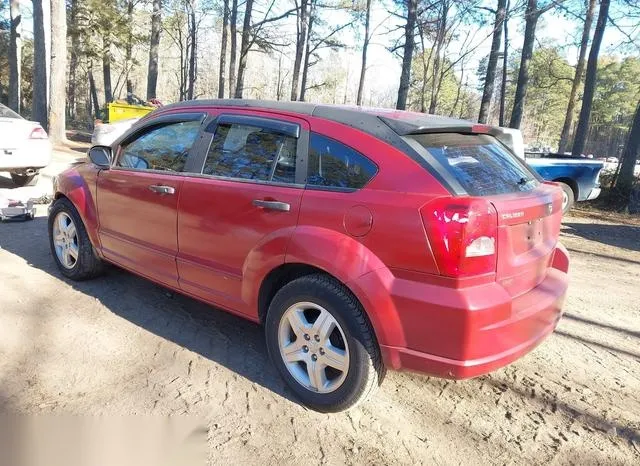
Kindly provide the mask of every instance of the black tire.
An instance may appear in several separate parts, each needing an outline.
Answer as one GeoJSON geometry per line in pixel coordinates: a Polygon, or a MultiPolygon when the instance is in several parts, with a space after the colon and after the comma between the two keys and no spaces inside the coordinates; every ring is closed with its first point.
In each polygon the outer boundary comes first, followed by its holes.
{"type": "Polygon", "coordinates": [[[39,176],[39,172],[32,175],[24,175],[16,173],[10,173],[11,178],[14,184],[19,187],[28,186],[36,186],[39,176]]]}
{"type": "Polygon", "coordinates": [[[573,206],[575,202],[575,195],[572,188],[567,184],[562,182],[558,182],[564,193],[563,204],[563,215],[569,212],[573,206]]]}
{"type": "Polygon", "coordinates": [[[102,274],[104,270],[104,263],[97,255],[89,238],[84,225],[77,211],[71,202],[65,198],[60,198],[54,202],[51,208],[48,219],[48,228],[50,248],[53,257],[60,271],[65,277],[78,281],[94,278],[102,274]],[[56,253],[53,237],[53,223],[56,217],[61,211],[70,216],[76,228],[79,254],[75,264],[70,268],[65,267],[60,261],[56,253]]]}
{"type": "Polygon", "coordinates": [[[352,293],[341,283],[326,274],[312,274],[293,280],[278,291],[270,304],[265,323],[266,342],[270,357],[290,388],[307,407],[322,412],[336,412],[346,410],[365,400],[381,384],[385,374],[385,368],[382,362],[380,351],[373,329],[361,305],[352,293]],[[344,332],[349,350],[349,364],[346,377],[338,388],[328,393],[320,393],[311,390],[296,381],[287,368],[280,353],[278,337],[280,321],[287,309],[295,303],[304,301],[311,302],[321,306],[333,316],[344,332]]]}

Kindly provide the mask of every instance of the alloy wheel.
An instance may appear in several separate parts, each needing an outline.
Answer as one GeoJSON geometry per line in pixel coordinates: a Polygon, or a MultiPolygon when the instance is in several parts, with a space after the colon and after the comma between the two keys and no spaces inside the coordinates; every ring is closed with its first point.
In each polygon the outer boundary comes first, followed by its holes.
{"type": "Polygon", "coordinates": [[[55,218],[53,224],[53,241],[57,258],[65,269],[72,269],[77,263],[79,255],[79,249],[77,229],[71,217],[66,212],[59,212],[55,218]]]}
{"type": "Polygon", "coordinates": [[[329,393],[334,391],[342,385],[347,375],[349,367],[349,350],[345,334],[337,320],[323,307],[311,302],[299,302],[289,307],[282,316],[279,326],[278,339],[280,354],[289,372],[299,384],[311,391],[319,393],[329,393]]]}

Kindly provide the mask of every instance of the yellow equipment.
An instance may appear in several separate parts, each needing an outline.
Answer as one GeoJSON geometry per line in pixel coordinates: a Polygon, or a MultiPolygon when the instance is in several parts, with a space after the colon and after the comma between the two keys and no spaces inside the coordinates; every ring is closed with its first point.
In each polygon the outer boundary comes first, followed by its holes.
{"type": "Polygon", "coordinates": [[[105,120],[110,123],[122,120],[137,118],[142,118],[157,107],[142,105],[132,105],[120,102],[107,103],[107,112],[105,120]]]}

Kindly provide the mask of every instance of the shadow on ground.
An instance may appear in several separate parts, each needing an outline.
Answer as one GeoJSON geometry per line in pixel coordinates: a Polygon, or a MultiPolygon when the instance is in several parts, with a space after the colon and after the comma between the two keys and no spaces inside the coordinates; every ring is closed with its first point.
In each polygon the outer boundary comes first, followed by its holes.
{"type": "Polygon", "coordinates": [[[18,186],[14,184],[14,183],[8,174],[4,175],[0,175],[0,189],[13,189],[18,188],[18,186]]]}
{"type": "Polygon", "coordinates": [[[582,223],[563,223],[563,232],[575,235],[593,241],[633,251],[640,251],[640,226],[636,226],[620,224],[582,223]]]}
{"type": "MultiPolygon", "coordinates": [[[[150,332],[198,354],[291,401],[296,402],[294,396],[287,388],[268,358],[262,328],[245,320],[186,297],[171,292],[146,280],[114,267],[109,268],[105,277],[85,282],[69,282],[61,276],[49,252],[46,217],[38,217],[32,222],[0,224],[0,247],[24,259],[30,265],[68,283],[80,292],[98,299],[109,311],[150,332]]],[[[501,382],[499,378],[488,375],[467,383],[472,387],[476,384],[489,383],[501,391],[510,390],[524,400],[531,400],[534,406],[554,412],[558,411],[568,419],[580,419],[586,424],[603,433],[609,432],[614,428],[621,436],[630,442],[640,442],[640,434],[631,427],[576,408],[564,401],[541,394],[528,393],[527,388],[513,382],[501,382]]],[[[633,337],[639,337],[640,332],[606,323],[597,322],[577,315],[570,314],[566,317],[584,325],[595,325],[633,337]]],[[[590,345],[616,352],[623,356],[637,358],[638,354],[588,340],[590,345]]],[[[417,375],[420,383],[436,388],[449,382],[417,375]]],[[[565,332],[558,332],[561,337],[584,343],[583,337],[565,332]]],[[[461,384],[454,384],[460,391],[460,396],[469,396],[469,389],[461,384]]]]}
{"type": "Polygon", "coordinates": [[[172,292],[135,275],[115,267],[109,267],[105,276],[91,281],[79,282],[68,281],[59,272],[50,254],[47,233],[47,217],[39,217],[32,221],[0,223],[0,247],[26,260],[28,264],[63,280],[82,293],[96,298],[113,313],[161,337],[217,363],[291,401],[297,402],[269,360],[261,327],[246,320],[187,297],[172,292]],[[37,235],[37,241],[30,241],[28,246],[23,238],[37,235]]]}

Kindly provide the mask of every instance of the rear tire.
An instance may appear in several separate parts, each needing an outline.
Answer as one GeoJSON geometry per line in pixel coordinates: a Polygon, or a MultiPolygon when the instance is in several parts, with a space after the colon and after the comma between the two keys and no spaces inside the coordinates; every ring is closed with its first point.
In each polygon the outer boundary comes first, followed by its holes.
{"type": "Polygon", "coordinates": [[[575,196],[572,188],[567,184],[562,182],[558,182],[563,191],[563,196],[562,209],[563,215],[569,212],[573,206],[575,202],[575,196]]]}
{"type": "Polygon", "coordinates": [[[312,274],[293,280],[278,291],[270,304],[265,324],[267,348],[271,359],[288,385],[304,405],[321,412],[336,412],[346,410],[363,401],[374,392],[383,380],[385,372],[375,334],[359,302],[343,284],[325,274],[312,274]],[[292,311],[296,317],[301,315],[303,326],[295,326],[301,331],[297,332],[291,322],[292,311]],[[289,340],[283,345],[283,338],[289,340]],[[343,366],[346,370],[336,369],[343,366]]]}
{"type": "Polygon", "coordinates": [[[65,277],[78,281],[94,278],[102,274],[104,270],[104,263],[97,255],[89,238],[84,225],[77,211],[71,202],[65,198],[60,198],[54,202],[49,213],[48,222],[49,241],[52,255],[60,271],[65,277]]]}
{"type": "Polygon", "coordinates": [[[36,186],[39,176],[39,172],[32,175],[26,175],[15,173],[10,173],[11,178],[14,184],[19,187],[28,186],[36,186]]]}

